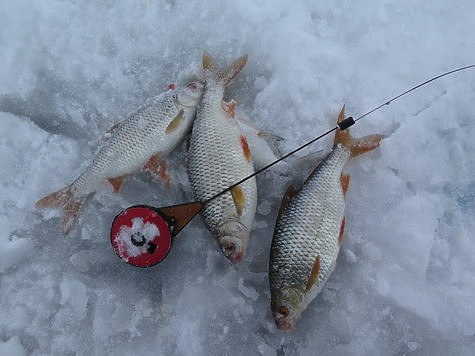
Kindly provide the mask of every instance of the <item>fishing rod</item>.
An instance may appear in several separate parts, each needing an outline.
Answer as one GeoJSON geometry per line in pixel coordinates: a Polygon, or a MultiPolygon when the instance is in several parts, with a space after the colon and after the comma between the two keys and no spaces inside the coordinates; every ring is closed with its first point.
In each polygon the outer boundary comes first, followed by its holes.
{"type": "Polygon", "coordinates": [[[165,207],[158,208],[146,205],[135,205],[124,210],[115,217],[112,224],[110,236],[112,244],[118,256],[127,263],[140,267],[150,267],[162,261],[167,255],[171,248],[172,240],[203,208],[207,204],[236,187],[319,140],[337,130],[344,130],[352,126],[357,122],[384,107],[415,90],[448,75],[475,67],[475,63],[445,72],[429,79],[401,93],[386,101],[355,119],[351,116],[338,123],[335,127],[325,132],[276,160],[240,180],[232,185],[203,201],[197,201],[165,207]]]}

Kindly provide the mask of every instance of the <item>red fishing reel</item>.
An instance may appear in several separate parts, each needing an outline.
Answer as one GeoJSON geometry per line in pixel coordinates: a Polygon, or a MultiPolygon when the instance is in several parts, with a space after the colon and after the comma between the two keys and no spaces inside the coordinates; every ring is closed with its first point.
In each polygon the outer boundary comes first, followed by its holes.
{"type": "Polygon", "coordinates": [[[146,205],[140,205],[132,206],[124,210],[114,218],[110,233],[111,242],[116,253],[123,261],[134,266],[141,267],[150,267],[157,264],[163,260],[168,254],[172,245],[173,238],[201,209],[203,205],[200,201],[191,203],[162,208],[157,208],[146,205]]]}

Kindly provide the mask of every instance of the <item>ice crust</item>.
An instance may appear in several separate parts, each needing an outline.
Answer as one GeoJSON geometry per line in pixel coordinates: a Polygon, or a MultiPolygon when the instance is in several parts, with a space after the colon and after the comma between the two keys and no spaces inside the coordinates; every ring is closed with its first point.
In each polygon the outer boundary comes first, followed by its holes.
{"type": "MultiPolygon", "coordinates": [[[[0,5],[0,355],[118,355],[139,354],[192,355],[472,355],[475,348],[475,118],[472,110],[475,96],[475,70],[439,80],[378,111],[352,128],[354,137],[380,132],[389,135],[377,150],[353,159],[344,170],[352,175],[346,205],[346,230],[337,267],[322,293],[310,305],[291,334],[276,330],[270,312],[267,273],[270,244],[277,213],[284,190],[301,172],[275,169],[258,176],[259,206],[246,260],[240,266],[230,266],[198,217],[177,236],[166,261],[147,269],[133,268],[117,258],[109,242],[109,225],[120,210],[135,204],[165,206],[191,200],[182,147],[169,158],[173,185],[168,189],[144,172],[129,178],[119,194],[112,194],[107,184],[88,200],[75,227],[66,239],[61,235],[57,211],[35,209],[36,200],[67,185],[81,172],[92,157],[104,132],[172,84],[184,83],[199,76],[203,49],[214,55],[222,67],[247,52],[249,64],[226,91],[226,100],[236,99],[239,113],[257,126],[285,138],[280,148],[285,153],[332,127],[342,104],[354,118],[414,85],[444,71],[475,62],[474,1],[383,0],[379,1],[233,1],[141,1],[5,0],[0,5]]],[[[330,149],[332,138],[328,137],[305,152],[330,149]]]]}

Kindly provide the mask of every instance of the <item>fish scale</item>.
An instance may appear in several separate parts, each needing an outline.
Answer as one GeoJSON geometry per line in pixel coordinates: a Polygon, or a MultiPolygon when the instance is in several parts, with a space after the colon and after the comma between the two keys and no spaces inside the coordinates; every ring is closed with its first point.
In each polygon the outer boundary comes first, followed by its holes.
{"type": "Polygon", "coordinates": [[[35,205],[45,208],[59,208],[63,210],[62,223],[63,233],[67,234],[76,220],[80,210],[88,195],[94,192],[100,182],[107,179],[113,186],[115,191],[119,190],[123,177],[143,167],[146,162],[152,160],[149,168],[158,173],[159,160],[164,158],[184,137],[190,128],[196,111],[197,104],[203,93],[203,83],[197,82],[191,82],[185,87],[167,91],[153,98],[142,108],[122,122],[113,127],[104,138],[104,143],[84,172],[69,185],[39,200],[35,205]]]}
{"type": "MultiPolygon", "coordinates": [[[[240,141],[241,132],[235,120],[222,110],[221,106],[223,87],[219,90],[205,92],[202,102],[198,108],[197,116],[194,123],[190,152],[189,175],[195,198],[201,201],[205,201],[238,181],[254,172],[252,163],[245,159],[240,141]]],[[[216,232],[217,225],[224,219],[231,217],[237,217],[237,211],[231,193],[226,193],[205,205],[202,215],[211,231],[216,232]]],[[[248,212],[255,203],[255,199],[257,192],[255,179],[250,179],[239,186],[243,189],[246,203],[244,215],[246,223],[251,220],[248,212]]]]}
{"type": "MultiPolygon", "coordinates": [[[[378,147],[383,135],[372,135],[357,139],[352,138],[348,130],[336,130],[333,150],[308,177],[299,192],[289,188],[282,202],[281,210],[277,219],[271,249],[269,265],[269,281],[271,292],[271,307],[273,316],[278,328],[284,330],[292,330],[297,320],[303,311],[322,289],[335,267],[344,227],[344,213],[345,205],[344,196],[349,184],[349,176],[342,176],[343,167],[349,159],[378,147]]],[[[338,123],[345,121],[344,106],[338,116],[338,123]]]]}
{"type": "Polygon", "coordinates": [[[114,134],[99,151],[92,163],[78,178],[73,184],[76,194],[82,195],[90,192],[92,185],[99,181],[109,178],[118,177],[140,168],[158,149],[165,154],[169,152],[175,142],[176,138],[165,134],[165,129],[183,108],[178,104],[176,92],[168,91],[152,99],[150,104],[129,117],[114,133],[114,134]],[[157,146],[157,142],[162,143],[157,146]]]}
{"type": "Polygon", "coordinates": [[[223,96],[225,88],[244,66],[247,60],[247,56],[241,57],[220,73],[214,59],[206,52],[203,56],[203,66],[205,81],[205,90],[201,102],[198,106],[196,118],[193,127],[189,155],[188,175],[195,199],[206,203],[201,211],[205,224],[217,240],[224,254],[231,262],[236,263],[241,261],[247,247],[257,205],[257,191],[255,178],[251,178],[229,192],[224,193],[209,202],[206,201],[242,179],[254,173],[254,169],[247,142],[236,120],[228,113],[223,110],[223,96]]]}
{"type": "Polygon", "coordinates": [[[338,237],[345,206],[340,180],[343,167],[350,156],[350,151],[340,144],[311,175],[305,183],[301,191],[288,206],[277,223],[271,249],[271,260],[270,277],[271,289],[278,289],[284,286],[297,285],[305,285],[309,278],[315,260],[319,255],[321,265],[316,288],[321,288],[334,268],[339,249],[338,237]],[[281,268],[285,266],[289,268],[281,268]]]}

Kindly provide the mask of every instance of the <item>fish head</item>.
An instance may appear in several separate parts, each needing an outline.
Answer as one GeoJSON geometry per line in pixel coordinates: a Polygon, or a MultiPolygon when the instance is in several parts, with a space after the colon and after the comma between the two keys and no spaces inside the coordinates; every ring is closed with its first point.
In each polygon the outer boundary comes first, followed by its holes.
{"type": "Polygon", "coordinates": [[[272,292],[271,301],[271,309],[277,328],[281,330],[292,331],[294,328],[297,320],[302,312],[305,298],[305,290],[298,286],[292,286],[288,287],[283,287],[272,292]]]}
{"type": "Polygon", "coordinates": [[[182,88],[176,91],[178,102],[182,105],[186,107],[193,107],[197,105],[203,94],[205,85],[199,81],[194,81],[196,82],[191,82],[186,85],[182,88]]]}
{"type": "Polygon", "coordinates": [[[245,252],[249,241],[249,229],[239,221],[234,219],[226,221],[219,226],[218,233],[218,239],[221,250],[226,257],[234,264],[241,262],[244,257],[245,252]]]}

